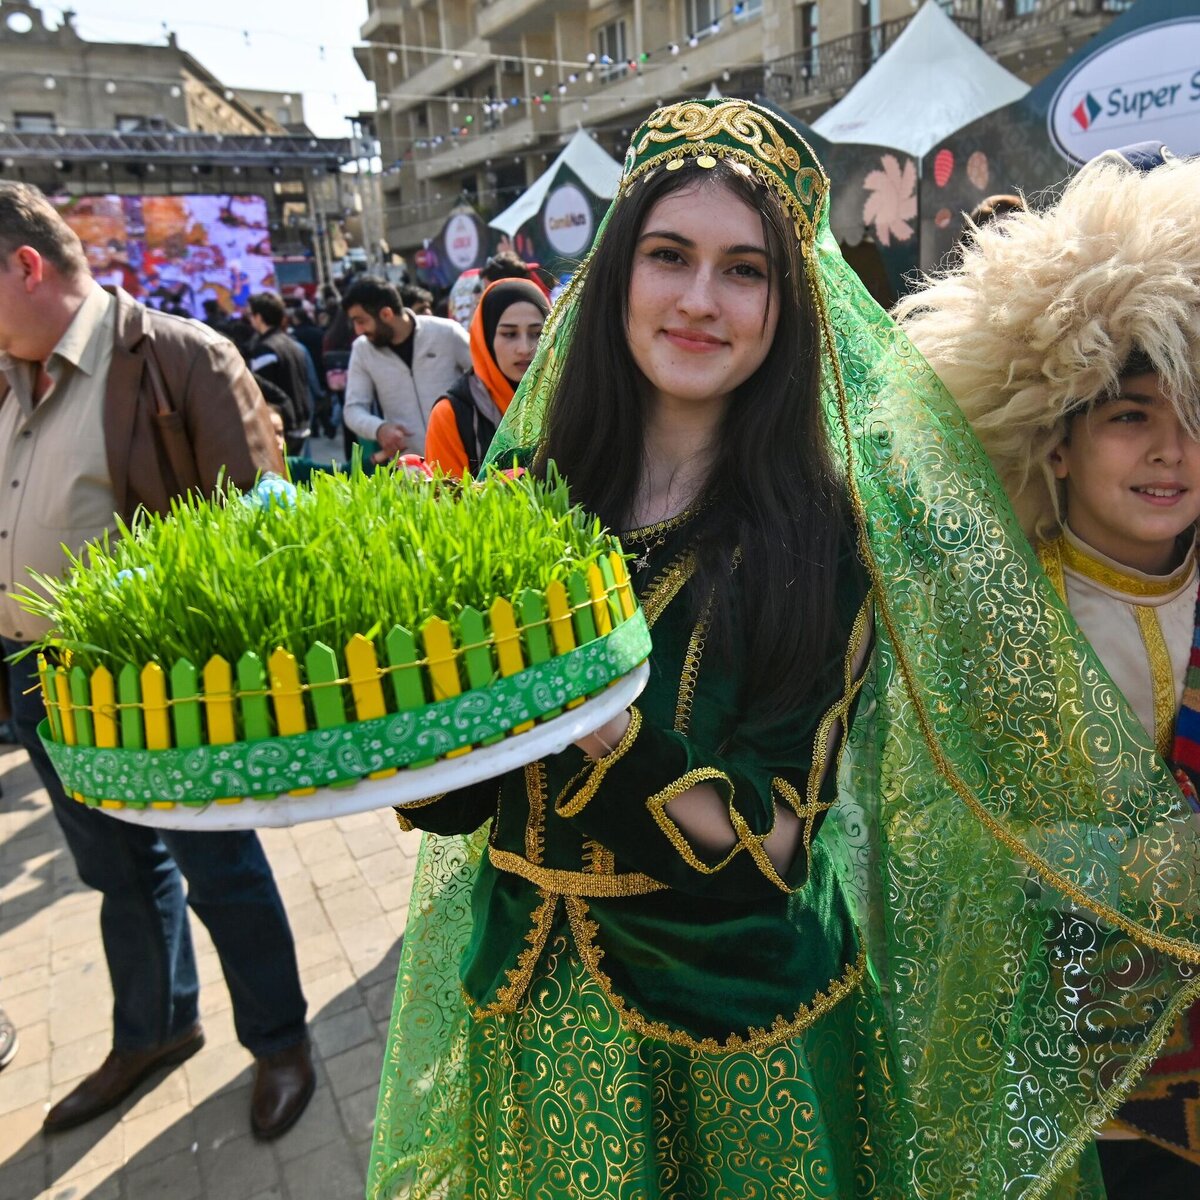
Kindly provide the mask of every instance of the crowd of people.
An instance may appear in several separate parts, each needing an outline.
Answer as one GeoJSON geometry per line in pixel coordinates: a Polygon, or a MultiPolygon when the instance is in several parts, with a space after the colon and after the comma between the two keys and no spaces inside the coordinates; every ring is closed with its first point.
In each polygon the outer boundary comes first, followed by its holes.
{"type": "Polygon", "coordinates": [[[452,476],[477,471],[500,419],[534,353],[549,307],[548,293],[536,265],[526,264],[510,251],[500,251],[469,277],[470,303],[456,306],[456,319],[448,318],[449,291],[436,301],[433,292],[415,283],[397,284],[371,274],[346,277],[324,287],[314,302],[300,292],[288,297],[269,292],[251,295],[245,313],[225,312],[215,300],[204,301],[205,323],[237,344],[269,406],[281,419],[288,458],[305,460],[311,438],[341,439],[346,462],[358,443],[365,464],[377,465],[414,452],[452,476]],[[435,450],[426,451],[426,432],[435,427],[435,450]],[[481,311],[488,315],[482,326],[476,318],[481,311]],[[514,297],[501,306],[500,296],[514,297]]]}
{"type": "MultiPolygon", "coordinates": [[[[1196,235],[1200,162],[1140,151],[1102,156],[1041,208],[1007,196],[979,210],[954,258],[886,315],[846,266],[828,229],[829,178],[795,129],[749,102],[722,98],[668,105],[637,130],[604,232],[553,311],[535,271],[508,255],[488,262],[466,323],[437,314],[433,295],[366,274],[308,305],[260,293],[241,318],[211,311],[204,323],[158,313],[91,280],[76,237],[33,188],[0,182],[0,627],[16,733],[38,771],[82,880],[102,894],[100,932],[114,993],[112,1052],[45,1115],[48,1134],[92,1119],[203,1046],[187,905],[211,931],[230,988],[238,1037],[257,1063],[249,1119],[257,1138],[278,1138],[302,1115],[316,1084],[289,920],[255,833],[162,833],[118,822],[67,797],[35,733],[42,707],[25,650],[47,632],[11,599],[29,570],[60,571],[64,529],[74,551],[141,507],[163,513],[178,495],[303,465],[311,437],[345,435],[374,470],[417,459],[458,477],[495,463],[567,478],[574,499],[621,535],[653,638],[649,682],[637,702],[563,751],[491,781],[397,807],[402,827],[426,830],[389,1043],[368,1181],[370,1196],[772,1196],[1098,1200],[1194,1194],[1200,1174],[1200,657],[1200,241],[1196,235]]],[[[0,1020],[0,1068],[16,1051],[16,1032],[0,1020]]]]}

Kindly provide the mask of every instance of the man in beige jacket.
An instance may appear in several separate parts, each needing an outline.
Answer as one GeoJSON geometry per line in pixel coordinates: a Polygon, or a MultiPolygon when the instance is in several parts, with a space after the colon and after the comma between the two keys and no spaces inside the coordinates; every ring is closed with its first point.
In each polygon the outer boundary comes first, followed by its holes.
{"type": "MultiPolygon", "coordinates": [[[[0,181],[0,643],[9,659],[49,630],[13,601],[14,588],[31,583],[30,569],[56,575],[68,565],[61,545],[76,549],[114,527],[114,513],[129,519],[138,507],[165,513],[173,498],[191,490],[211,495],[225,478],[245,489],[261,471],[282,469],[264,401],[234,346],[199,322],[153,312],[122,292],[108,293],[91,279],[79,240],[41,193],[26,185],[0,181]]],[[[255,834],[159,831],[123,823],[67,797],[35,733],[43,713],[31,656],[8,664],[16,730],[46,788],[82,881],[102,893],[101,932],[114,995],[112,1050],[103,1063],[48,1112],[43,1126],[50,1132],[78,1125],[116,1106],[151,1075],[194,1054],[205,1040],[198,1019],[198,981],[186,908],[189,903],[212,935],[229,985],[238,1037],[257,1059],[250,1128],[260,1138],[276,1137],[298,1119],[313,1091],[314,1079],[292,933],[268,863],[255,834]]]]}

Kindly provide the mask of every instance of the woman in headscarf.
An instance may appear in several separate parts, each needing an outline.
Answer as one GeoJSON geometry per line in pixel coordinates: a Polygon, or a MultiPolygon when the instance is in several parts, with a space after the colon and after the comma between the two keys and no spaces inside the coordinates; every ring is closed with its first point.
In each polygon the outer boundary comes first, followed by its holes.
{"type": "Polygon", "coordinates": [[[399,806],[400,822],[443,835],[423,841],[404,942],[367,1193],[373,1197],[817,1198],[832,1200],[1011,1200],[1104,1194],[1075,1168],[1096,1123],[1125,1095],[1197,987],[1196,837],[1172,780],[1056,603],[953,401],[842,261],[828,226],[828,180],[797,131],[753,103],[723,98],[661,108],[633,136],[617,197],[492,444],[491,460],[567,477],[574,498],[623,535],[653,642],[648,683],[637,704],[567,749],[491,782],[399,806]],[[1119,829],[1128,852],[1098,874],[1089,846],[1098,828],[1119,829]]]}
{"type": "Polygon", "coordinates": [[[459,478],[465,473],[477,474],[499,425],[528,366],[532,362],[550,306],[543,291],[530,280],[506,279],[491,283],[483,293],[470,325],[471,367],[434,406],[426,433],[425,456],[430,466],[439,467],[447,474],[459,478]]]}

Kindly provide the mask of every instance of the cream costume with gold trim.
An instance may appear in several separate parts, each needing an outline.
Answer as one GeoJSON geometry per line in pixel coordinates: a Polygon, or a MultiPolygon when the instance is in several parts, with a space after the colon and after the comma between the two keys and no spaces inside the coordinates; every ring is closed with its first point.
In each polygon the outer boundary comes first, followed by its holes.
{"type": "Polygon", "coordinates": [[[1048,574],[1109,673],[1164,756],[1169,758],[1195,630],[1198,573],[1194,540],[1181,566],[1167,575],[1149,575],[1133,570],[1098,552],[1065,527],[1060,537],[1039,547],[1039,556],[1048,574]]]}

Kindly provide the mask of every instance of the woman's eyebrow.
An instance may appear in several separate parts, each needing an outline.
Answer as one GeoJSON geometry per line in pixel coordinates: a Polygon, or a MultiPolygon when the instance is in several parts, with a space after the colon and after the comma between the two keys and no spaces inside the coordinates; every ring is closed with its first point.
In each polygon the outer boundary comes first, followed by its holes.
{"type": "MultiPolygon", "coordinates": [[[[657,230],[644,232],[638,241],[655,238],[668,240],[688,248],[695,248],[696,243],[683,235],[672,231],[664,230],[657,230]]],[[[721,253],[725,255],[748,254],[757,254],[766,257],[767,253],[766,249],[760,245],[748,244],[738,244],[721,247],[721,253]]]]}

